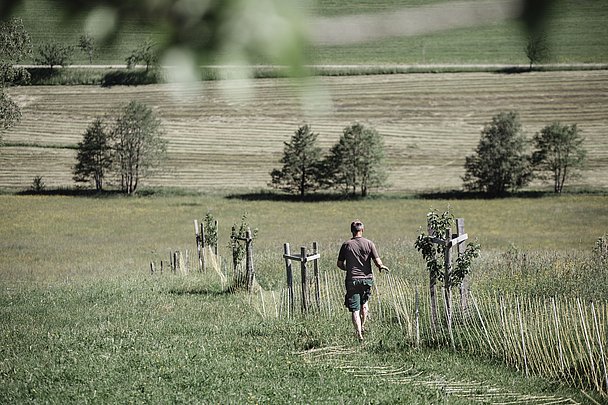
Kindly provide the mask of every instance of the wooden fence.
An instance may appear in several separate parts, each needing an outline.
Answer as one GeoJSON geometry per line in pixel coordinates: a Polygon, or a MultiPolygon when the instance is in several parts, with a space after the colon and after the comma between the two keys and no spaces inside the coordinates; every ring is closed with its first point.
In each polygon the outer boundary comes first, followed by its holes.
{"type": "MultiPolygon", "coordinates": [[[[426,287],[411,285],[402,279],[390,274],[376,278],[376,289],[370,311],[372,321],[396,325],[402,332],[403,338],[413,346],[443,347],[489,358],[498,359],[528,375],[537,375],[562,381],[581,388],[593,390],[608,398],[608,366],[606,357],[608,329],[608,302],[589,302],[576,298],[559,297],[545,298],[493,293],[468,292],[469,307],[457,306],[452,307],[452,327],[448,328],[446,294],[439,294],[437,309],[438,322],[433,326],[430,290],[426,287]]],[[[336,318],[344,316],[344,306],[343,273],[338,271],[319,271],[319,305],[314,307],[316,316],[325,317],[334,322],[336,318]]],[[[302,311],[294,311],[306,298],[306,289],[294,289],[292,294],[287,287],[266,301],[264,312],[267,316],[285,317],[304,316],[302,311]]],[[[308,279],[308,288],[313,288],[314,284],[308,279]]]]}
{"type": "Polygon", "coordinates": [[[320,257],[318,250],[318,246],[317,242],[313,242],[312,253],[308,255],[306,246],[301,247],[299,256],[291,253],[289,243],[284,243],[284,252],[283,256],[285,260],[287,287],[289,306],[289,310],[294,314],[295,305],[295,301],[293,283],[293,275],[292,260],[296,261],[300,263],[300,277],[301,293],[300,298],[302,314],[309,311],[311,301],[309,284],[308,265],[309,261],[313,263],[313,275],[315,298],[316,307],[320,310],[320,285],[318,261],[320,257]]]}

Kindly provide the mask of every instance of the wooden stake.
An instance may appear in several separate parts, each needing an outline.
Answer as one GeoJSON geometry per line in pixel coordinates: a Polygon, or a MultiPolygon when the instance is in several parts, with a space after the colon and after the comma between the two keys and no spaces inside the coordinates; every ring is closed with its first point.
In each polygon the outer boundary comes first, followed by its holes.
{"type": "Polygon", "coordinates": [[[482,316],[476,301],[471,292],[470,295],[471,295],[471,299],[478,315],[478,317],[482,326],[488,345],[492,351],[493,352],[495,352],[492,343],[490,339],[489,334],[482,316]]]}
{"type": "Polygon", "coordinates": [[[204,222],[202,219],[200,226],[200,239],[202,255],[201,259],[202,263],[202,271],[206,273],[206,265],[207,267],[206,258],[206,240],[204,222]]]}
{"type": "Polygon", "coordinates": [[[307,314],[308,310],[308,291],[307,274],[306,247],[302,245],[301,250],[301,259],[300,263],[301,267],[301,280],[302,302],[302,312],[307,314]]]}
{"type": "Polygon", "coordinates": [[[608,389],[608,374],[607,370],[605,357],[602,343],[600,333],[597,317],[595,310],[594,304],[592,301],[591,305],[591,309],[593,313],[594,325],[594,329],[596,333],[597,340],[600,351],[603,369],[604,375],[605,389],[601,391],[605,394],[608,389]]]}
{"type": "Polygon", "coordinates": [[[219,237],[219,225],[218,220],[215,220],[214,223],[215,228],[216,232],[216,242],[214,246],[214,253],[217,257],[218,253],[219,237]]]}
{"type": "Polygon", "coordinates": [[[287,258],[290,256],[290,247],[289,243],[284,243],[284,253],[286,268],[286,273],[288,292],[288,307],[292,314],[293,312],[294,306],[293,283],[293,275],[291,259],[287,258]]]}
{"type": "Polygon", "coordinates": [[[598,383],[597,384],[598,379],[596,377],[596,371],[594,361],[593,354],[590,341],[589,333],[586,326],[585,317],[582,308],[580,298],[577,298],[577,304],[579,312],[581,324],[588,352],[591,372],[592,376],[591,379],[595,384],[598,391],[601,389],[598,383]]]}
{"type": "Polygon", "coordinates": [[[551,298],[552,304],[554,321],[555,329],[555,333],[557,338],[558,344],[558,349],[560,361],[560,371],[564,370],[565,365],[563,353],[563,347],[561,339],[559,319],[558,317],[555,299],[554,297],[551,298]]]}
{"type": "MultiPolygon", "coordinates": [[[[451,273],[452,263],[451,265],[452,258],[452,254],[451,252],[452,248],[446,244],[444,254],[444,295],[446,310],[446,315],[448,330],[450,337],[451,346],[455,351],[455,345],[452,327],[452,308],[451,285],[451,273]]],[[[447,229],[445,235],[446,241],[451,240],[451,229],[447,229]]]]}
{"type": "Polygon", "coordinates": [[[332,313],[331,301],[329,285],[327,272],[324,273],[324,274],[326,290],[327,304],[328,311],[328,315],[331,315],[332,313]]]}
{"type": "MultiPolygon", "coordinates": [[[[437,280],[436,276],[429,272],[429,285],[431,313],[431,332],[434,334],[437,330],[437,318],[438,320],[437,311],[437,307],[436,286],[437,280]]],[[[433,229],[429,225],[428,230],[429,236],[435,236],[433,229]]]]}
{"type": "Polygon", "coordinates": [[[201,244],[200,229],[199,227],[198,222],[195,218],[194,222],[195,236],[197,248],[198,258],[198,269],[199,273],[203,269],[202,262],[202,251],[201,244]]]}
{"type": "Polygon", "coordinates": [[[416,339],[416,347],[419,347],[420,343],[420,332],[419,311],[419,295],[418,286],[416,286],[415,289],[415,317],[416,339]]]}
{"type": "MultiPolygon", "coordinates": [[[[319,273],[318,260],[313,260],[313,268],[315,284],[315,296],[317,308],[320,312],[321,307],[320,300],[321,302],[320,293],[320,284],[319,273]]],[[[318,245],[316,241],[312,244],[313,255],[317,255],[319,253],[318,250],[318,245]]]]}
{"type": "Polygon", "coordinates": [[[253,241],[251,229],[248,227],[246,231],[246,268],[247,284],[247,288],[250,293],[252,292],[255,279],[255,274],[253,260],[253,241]]]}
{"type": "Polygon", "coordinates": [[[264,318],[266,318],[266,314],[264,298],[262,288],[259,289],[260,293],[261,300],[263,313],[264,318]]]}
{"type": "MultiPolygon", "coordinates": [[[[461,281],[460,286],[460,305],[463,318],[467,318],[469,308],[468,299],[469,281],[469,277],[465,276],[461,281]]],[[[456,221],[457,233],[458,238],[465,233],[464,224],[464,218],[457,218],[456,221]]],[[[457,244],[458,254],[459,257],[465,253],[466,249],[466,240],[457,244]]]]}
{"type": "Polygon", "coordinates": [[[278,318],[279,316],[279,308],[278,308],[276,299],[275,295],[274,290],[271,290],[271,294],[272,294],[273,301],[275,308],[275,317],[278,318]]]}
{"type": "Polygon", "coordinates": [[[522,346],[524,361],[525,369],[525,373],[528,378],[529,375],[527,356],[525,340],[523,323],[520,306],[519,299],[520,298],[516,298],[517,304],[517,308],[519,321],[521,337],[522,346]]]}

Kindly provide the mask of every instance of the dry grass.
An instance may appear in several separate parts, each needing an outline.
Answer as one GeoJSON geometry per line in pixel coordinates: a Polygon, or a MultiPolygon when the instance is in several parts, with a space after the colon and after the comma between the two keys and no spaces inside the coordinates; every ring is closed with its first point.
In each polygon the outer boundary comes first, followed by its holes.
{"type": "Polygon", "coordinates": [[[151,105],[162,118],[169,142],[169,153],[165,172],[145,180],[145,185],[178,186],[199,189],[264,188],[270,179],[269,171],[278,166],[284,143],[303,122],[310,123],[319,136],[320,145],[327,149],[337,140],[343,128],[355,121],[365,122],[379,130],[386,142],[391,190],[460,189],[465,156],[472,153],[479,139],[482,127],[498,111],[513,110],[520,112],[526,134],[530,137],[548,123],[557,120],[566,123],[577,123],[585,138],[588,151],[588,166],[582,177],[571,184],[586,187],[608,187],[605,171],[608,164],[608,144],[605,140],[608,111],[608,71],[590,71],[586,72],[552,72],[506,75],[487,73],[390,75],[386,76],[324,77],[305,84],[286,79],[259,79],[226,93],[225,86],[233,82],[205,82],[199,87],[180,91],[178,96],[166,85],[104,88],[92,87],[24,87],[11,89],[11,94],[23,109],[23,122],[5,135],[6,146],[0,154],[0,187],[23,188],[30,186],[33,176],[42,175],[48,187],[73,187],[71,171],[75,154],[73,149],[52,149],[48,147],[74,145],[80,141],[85,129],[95,116],[111,113],[120,103],[135,99],[151,105]],[[311,104],[302,105],[302,93],[312,99],[311,104]]]}

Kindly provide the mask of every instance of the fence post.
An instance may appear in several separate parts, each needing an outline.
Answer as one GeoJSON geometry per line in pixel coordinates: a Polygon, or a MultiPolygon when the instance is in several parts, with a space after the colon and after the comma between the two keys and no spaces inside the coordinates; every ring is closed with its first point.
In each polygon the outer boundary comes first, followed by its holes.
{"type": "Polygon", "coordinates": [[[305,246],[301,246],[301,278],[302,300],[302,310],[304,313],[308,312],[308,288],[307,283],[306,248],[305,246]]]}
{"type": "Polygon", "coordinates": [[[288,297],[290,313],[293,313],[294,306],[293,285],[293,277],[292,264],[291,260],[287,256],[291,255],[290,251],[290,247],[289,243],[284,243],[284,251],[286,268],[286,272],[288,291],[288,297]]]}
{"type": "MultiPolygon", "coordinates": [[[[314,260],[313,263],[314,274],[315,282],[315,290],[316,288],[315,294],[316,302],[319,312],[321,308],[320,287],[319,271],[318,264],[318,260],[314,260]]],[[[318,245],[316,241],[314,241],[312,247],[313,245],[313,255],[316,255],[318,252],[318,245]]]]}
{"type": "Polygon", "coordinates": [[[415,318],[416,340],[416,347],[420,347],[420,331],[419,310],[419,297],[418,286],[416,286],[415,289],[415,318]]]}
{"type": "Polygon", "coordinates": [[[202,262],[201,253],[202,255],[201,248],[201,242],[199,228],[198,222],[195,218],[194,221],[194,227],[196,244],[197,248],[198,258],[198,265],[197,269],[199,272],[202,271],[202,262]]]}
{"type": "Polygon", "coordinates": [[[201,241],[202,261],[202,271],[206,273],[206,254],[205,250],[206,246],[206,240],[205,231],[204,220],[202,220],[200,226],[200,237],[201,241]]]}
{"type": "Polygon", "coordinates": [[[241,286],[242,278],[240,270],[238,268],[238,262],[236,252],[238,242],[236,238],[236,225],[233,225],[231,235],[232,254],[233,274],[233,278],[235,283],[235,287],[238,288],[241,286]]]}
{"type": "Polygon", "coordinates": [[[446,244],[444,252],[444,294],[446,309],[447,324],[452,348],[455,350],[455,345],[452,328],[452,308],[451,285],[450,276],[451,278],[452,260],[452,246],[449,242],[452,238],[451,228],[446,230],[445,236],[446,244]]]}
{"type": "MultiPolygon", "coordinates": [[[[435,275],[431,272],[429,272],[429,290],[430,294],[431,314],[431,329],[434,334],[437,329],[437,307],[436,286],[437,280],[435,275]]],[[[434,231],[429,224],[428,228],[428,232],[429,236],[436,236],[434,231]]]]}
{"type": "Polygon", "coordinates": [[[215,220],[214,223],[216,234],[216,239],[215,237],[216,242],[214,246],[214,253],[217,257],[218,253],[219,237],[219,225],[218,220],[215,220]]]}
{"type": "Polygon", "coordinates": [[[250,293],[252,291],[255,278],[255,274],[253,262],[253,240],[251,231],[249,226],[246,231],[246,266],[247,288],[250,293]]]}
{"type": "MultiPolygon", "coordinates": [[[[464,276],[460,284],[460,301],[461,311],[464,318],[468,317],[469,305],[468,301],[469,291],[469,278],[466,276],[464,276]]],[[[465,233],[464,228],[464,218],[457,218],[456,220],[457,234],[457,238],[465,233]]],[[[458,243],[458,257],[464,254],[466,250],[466,240],[458,243]]]]}

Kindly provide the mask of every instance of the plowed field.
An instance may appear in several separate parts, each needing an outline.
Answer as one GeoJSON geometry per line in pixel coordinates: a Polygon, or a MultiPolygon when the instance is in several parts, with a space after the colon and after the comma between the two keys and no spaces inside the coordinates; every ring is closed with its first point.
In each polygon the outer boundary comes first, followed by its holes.
{"type": "Polygon", "coordinates": [[[540,72],[514,75],[486,73],[387,75],[381,76],[321,77],[305,84],[286,79],[259,79],[226,94],[226,82],[204,82],[201,87],[172,92],[170,85],[102,88],[93,86],[29,87],[12,88],[9,92],[22,108],[22,122],[3,136],[7,145],[0,149],[0,187],[28,188],[34,176],[41,175],[48,187],[73,187],[71,168],[75,162],[76,146],[93,117],[113,113],[119,105],[134,99],[142,101],[153,107],[162,119],[169,145],[165,171],[145,179],[143,184],[150,186],[176,186],[200,189],[264,188],[270,179],[269,172],[278,166],[284,143],[302,123],[310,123],[325,151],[337,141],[344,127],[356,121],[373,126],[384,136],[387,151],[390,189],[396,191],[461,188],[465,156],[472,154],[479,140],[481,128],[499,111],[513,110],[520,113],[525,133],[529,138],[550,122],[577,123],[586,141],[588,164],[581,178],[569,184],[608,188],[608,71],[540,72]],[[302,93],[312,102],[304,107],[302,93]]]}

